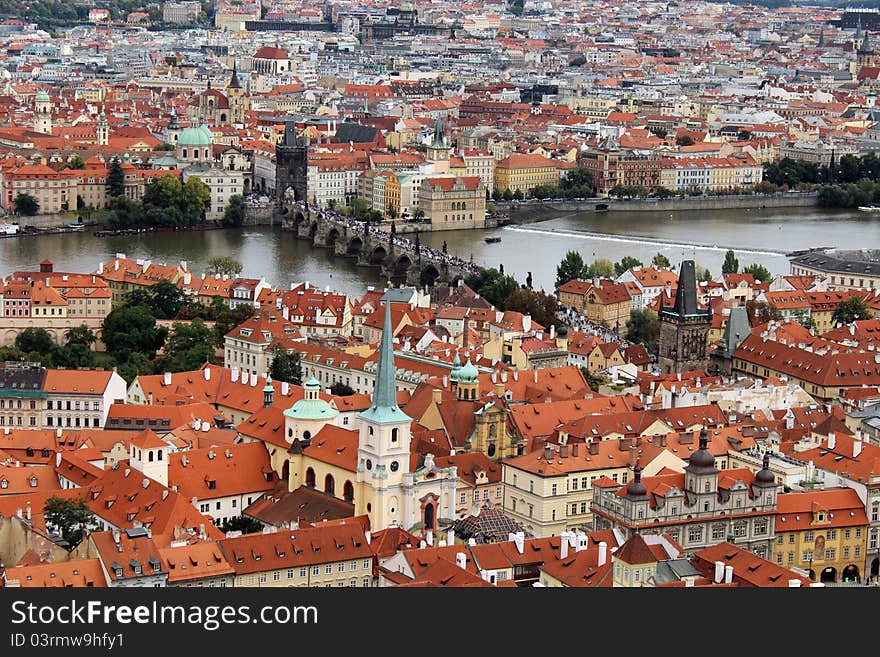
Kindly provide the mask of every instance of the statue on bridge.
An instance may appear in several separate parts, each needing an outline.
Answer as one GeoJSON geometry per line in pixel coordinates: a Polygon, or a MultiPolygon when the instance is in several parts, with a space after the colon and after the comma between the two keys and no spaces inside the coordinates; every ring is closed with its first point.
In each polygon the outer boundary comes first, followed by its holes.
{"type": "Polygon", "coordinates": [[[499,266],[499,273],[503,275],[504,273],[504,267],[503,263],[500,263],[499,266]]]}
{"type": "Polygon", "coordinates": [[[415,249],[417,257],[417,261],[420,266],[421,264],[421,252],[420,237],[420,233],[416,230],[415,239],[415,249]]]}
{"type": "Polygon", "coordinates": [[[531,272],[527,272],[526,282],[526,286],[530,289],[532,289],[532,274],[531,272]]]}
{"type": "Polygon", "coordinates": [[[444,240],[442,246],[442,252],[445,254],[447,254],[447,244],[446,240],[444,240]]]}

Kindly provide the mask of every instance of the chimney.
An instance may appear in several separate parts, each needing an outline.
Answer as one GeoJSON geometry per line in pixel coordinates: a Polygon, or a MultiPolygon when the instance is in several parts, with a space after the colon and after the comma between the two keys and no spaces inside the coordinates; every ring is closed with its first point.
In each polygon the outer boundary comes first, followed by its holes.
{"type": "Polygon", "coordinates": [[[588,444],[588,450],[591,455],[595,455],[599,453],[598,452],[599,446],[598,441],[590,441],[588,444]]]}
{"type": "Polygon", "coordinates": [[[433,531],[429,530],[426,533],[426,541],[429,546],[433,547],[434,543],[434,540],[433,531]]]}
{"type": "Polygon", "coordinates": [[[800,588],[802,583],[801,584],[801,580],[797,579],[789,579],[788,582],[788,587],[791,588],[800,588]]]}
{"type": "Polygon", "coordinates": [[[453,545],[455,541],[455,530],[450,527],[447,533],[447,545],[453,545]]]}
{"type": "Polygon", "coordinates": [[[684,580],[685,586],[686,587],[694,587],[694,580],[691,578],[689,578],[684,580]]]}
{"type": "Polygon", "coordinates": [[[579,453],[579,443],[573,443],[571,446],[571,453],[572,457],[578,457],[579,453]]]}
{"type": "Polygon", "coordinates": [[[599,555],[598,556],[598,566],[602,566],[605,565],[607,558],[607,543],[603,541],[598,544],[599,555]]]}
{"type": "Polygon", "coordinates": [[[231,371],[230,379],[232,383],[234,383],[238,381],[239,374],[239,370],[237,367],[233,367],[231,371]]]}
{"type": "Polygon", "coordinates": [[[853,440],[853,458],[857,458],[860,454],[862,450],[862,440],[853,440]]]}
{"type": "Polygon", "coordinates": [[[154,396],[152,392],[149,392],[148,395],[148,405],[153,405],[154,396]]]}
{"type": "Polygon", "coordinates": [[[444,375],[442,380],[443,386],[444,389],[448,388],[449,380],[447,375],[444,375]]]}
{"type": "Polygon", "coordinates": [[[170,386],[172,381],[172,376],[171,372],[164,372],[163,377],[163,385],[168,386],[170,386]]]}
{"type": "Polygon", "coordinates": [[[538,372],[536,368],[534,371],[533,369],[533,381],[536,385],[538,382],[538,372]]]}
{"type": "Polygon", "coordinates": [[[56,437],[60,438],[62,435],[62,429],[61,427],[57,427],[56,430],[56,437]]]}
{"type": "Polygon", "coordinates": [[[505,394],[505,387],[503,383],[497,382],[494,387],[496,399],[503,399],[505,394]]]}
{"type": "Polygon", "coordinates": [[[724,572],[725,564],[720,561],[715,561],[715,569],[713,582],[717,583],[722,583],[724,576],[724,572]]]}
{"type": "Polygon", "coordinates": [[[209,367],[205,367],[203,371],[205,381],[210,381],[211,377],[211,371],[209,367]]]}
{"type": "Polygon", "coordinates": [[[827,445],[828,449],[834,449],[836,445],[836,434],[833,432],[829,432],[827,438],[827,445]]]}
{"type": "Polygon", "coordinates": [[[456,555],[456,564],[460,569],[466,570],[467,558],[466,553],[462,552],[457,552],[456,555]]]}
{"type": "Polygon", "coordinates": [[[728,584],[732,583],[733,577],[734,567],[730,565],[726,565],[724,573],[724,582],[728,584]]]}
{"type": "Polygon", "coordinates": [[[549,444],[545,444],[544,451],[544,459],[547,461],[551,461],[553,457],[553,449],[551,445],[549,444]]]}
{"type": "Polygon", "coordinates": [[[559,451],[559,457],[562,458],[568,458],[569,454],[569,446],[566,444],[560,446],[559,451]]]}
{"type": "Polygon", "coordinates": [[[518,553],[522,555],[524,552],[524,545],[525,535],[524,531],[518,531],[514,536],[514,540],[518,553]]]}
{"type": "Polygon", "coordinates": [[[622,437],[618,439],[618,449],[621,451],[626,451],[630,450],[632,441],[630,437],[622,437]]]}
{"type": "Polygon", "coordinates": [[[26,504],[25,511],[25,517],[29,522],[31,519],[31,504],[29,500],[26,504]]]}

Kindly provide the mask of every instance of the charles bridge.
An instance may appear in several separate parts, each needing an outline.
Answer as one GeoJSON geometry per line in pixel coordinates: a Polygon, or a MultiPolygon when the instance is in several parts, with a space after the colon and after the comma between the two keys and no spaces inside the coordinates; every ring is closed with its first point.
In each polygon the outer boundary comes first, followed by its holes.
{"type": "Polygon", "coordinates": [[[327,209],[323,209],[301,202],[285,202],[281,211],[282,228],[296,232],[298,238],[310,240],[314,246],[332,249],[335,256],[357,258],[357,265],[379,267],[383,277],[392,282],[421,287],[442,283],[451,284],[478,271],[477,265],[421,244],[417,232],[414,239],[397,234],[393,222],[389,231],[371,224],[340,215],[327,209]]]}

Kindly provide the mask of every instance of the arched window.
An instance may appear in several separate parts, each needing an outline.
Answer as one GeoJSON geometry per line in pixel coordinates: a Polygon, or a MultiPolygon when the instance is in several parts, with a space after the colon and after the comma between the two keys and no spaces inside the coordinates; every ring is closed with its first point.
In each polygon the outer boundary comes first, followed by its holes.
{"type": "Polygon", "coordinates": [[[397,443],[398,441],[399,433],[399,429],[397,428],[393,428],[391,434],[391,442],[393,443],[397,443]]]}
{"type": "Polygon", "coordinates": [[[306,440],[310,440],[311,436],[311,435],[310,431],[307,430],[303,432],[303,439],[306,440]]]}
{"type": "Polygon", "coordinates": [[[153,462],[154,458],[154,454],[152,450],[151,450],[149,451],[148,452],[148,462],[153,462]]]}
{"type": "Polygon", "coordinates": [[[429,503],[425,505],[424,514],[424,525],[426,529],[434,529],[435,514],[434,503],[429,503]]]}
{"type": "Polygon", "coordinates": [[[335,482],[333,477],[331,474],[327,474],[325,478],[324,488],[324,492],[330,495],[335,495],[335,482]]]}
{"type": "Polygon", "coordinates": [[[306,472],[305,479],[305,486],[315,488],[315,481],[316,477],[315,472],[313,468],[309,467],[306,472]]]}
{"type": "Polygon", "coordinates": [[[185,161],[188,157],[188,150],[184,148],[182,151],[182,157],[185,161]]]}
{"type": "Polygon", "coordinates": [[[354,501],[354,487],[351,481],[347,480],[344,485],[343,492],[343,498],[345,501],[350,503],[354,501]]]}

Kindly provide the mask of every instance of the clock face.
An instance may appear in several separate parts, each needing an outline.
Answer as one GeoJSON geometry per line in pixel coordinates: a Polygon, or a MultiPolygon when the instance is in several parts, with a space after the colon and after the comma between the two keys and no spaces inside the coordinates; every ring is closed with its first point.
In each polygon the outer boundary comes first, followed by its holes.
{"type": "Polygon", "coordinates": [[[392,472],[396,472],[399,468],[399,462],[395,460],[390,463],[390,469],[392,472]]]}

